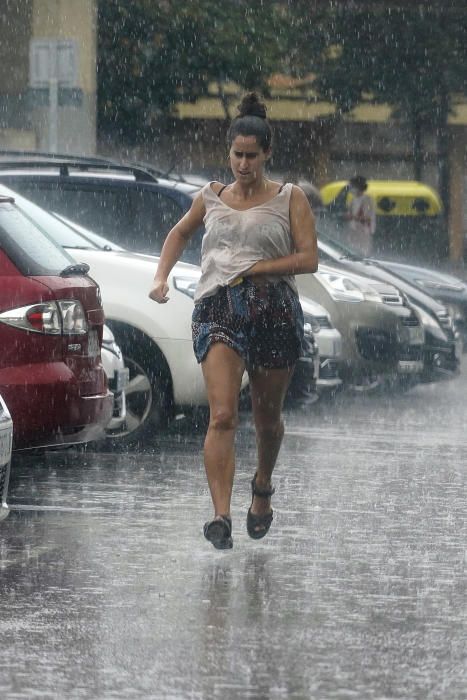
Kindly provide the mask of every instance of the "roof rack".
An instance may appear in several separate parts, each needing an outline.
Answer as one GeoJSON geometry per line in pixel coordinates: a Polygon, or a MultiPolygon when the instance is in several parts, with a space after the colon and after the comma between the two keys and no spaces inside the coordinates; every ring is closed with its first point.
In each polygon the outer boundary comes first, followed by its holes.
{"type": "Polygon", "coordinates": [[[141,168],[157,177],[165,179],[172,179],[183,183],[187,182],[183,176],[177,173],[173,174],[173,165],[167,170],[163,171],[157,168],[152,164],[145,161],[140,161],[129,161],[129,164],[137,168],[141,168]]]}
{"type": "Polygon", "coordinates": [[[108,171],[124,173],[133,175],[136,181],[143,182],[157,182],[157,169],[150,169],[132,164],[125,165],[114,161],[92,157],[88,158],[77,156],[58,156],[54,154],[46,154],[6,151],[0,151],[0,169],[22,169],[26,166],[31,169],[44,169],[51,166],[59,168],[61,178],[69,176],[71,168],[82,172],[91,171],[108,171]]]}
{"type": "Polygon", "coordinates": [[[0,163],[4,158],[24,158],[25,160],[36,159],[45,159],[53,161],[65,161],[70,160],[74,162],[93,163],[98,164],[114,162],[112,161],[114,160],[108,157],[91,155],[93,156],[69,154],[59,154],[51,152],[7,149],[0,149],[0,163]]]}

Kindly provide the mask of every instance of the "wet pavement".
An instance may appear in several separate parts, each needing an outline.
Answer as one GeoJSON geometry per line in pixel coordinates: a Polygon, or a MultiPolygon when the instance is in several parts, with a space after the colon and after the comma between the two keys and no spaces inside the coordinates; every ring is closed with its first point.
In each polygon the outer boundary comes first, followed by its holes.
{"type": "Polygon", "coordinates": [[[421,387],[399,396],[345,397],[306,410],[287,410],[287,432],[276,475],[275,518],[269,537],[257,543],[247,538],[245,520],[254,465],[254,435],[245,413],[238,436],[238,464],[233,503],[234,550],[218,552],[202,537],[202,524],[212,511],[201,462],[202,435],[183,423],[138,454],[102,454],[63,451],[16,461],[10,492],[12,513],[0,527],[0,583],[1,597],[0,698],[7,700],[71,698],[257,699],[460,700],[467,699],[466,510],[467,435],[465,431],[467,371],[455,382],[421,387]]]}

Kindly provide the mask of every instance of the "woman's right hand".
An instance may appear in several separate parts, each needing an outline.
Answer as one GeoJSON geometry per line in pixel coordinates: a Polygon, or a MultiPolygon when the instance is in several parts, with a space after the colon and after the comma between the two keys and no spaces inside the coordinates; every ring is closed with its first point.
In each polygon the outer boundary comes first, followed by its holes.
{"type": "Polygon", "coordinates": [[[170,299],[167,295],[169,288],[166,280],[161,280],[155,279],[152,287],[149,293],[149,298],[150,298],[158,303],[165,303],[170,299]]]}

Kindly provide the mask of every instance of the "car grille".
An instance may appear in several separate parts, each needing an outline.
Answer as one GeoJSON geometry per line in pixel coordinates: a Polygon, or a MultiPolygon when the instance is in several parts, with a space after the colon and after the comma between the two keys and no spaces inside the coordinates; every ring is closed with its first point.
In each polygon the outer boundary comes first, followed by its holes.
{"type": "Polygon", "coordinates": [[[363,358],[370,361],[380,361],[389,360],[394,354],[395,346],[391,339],[390,334],[383,330],[376,328],[358,328],[356,331],[356,338],[358,351],[363,358]]]}

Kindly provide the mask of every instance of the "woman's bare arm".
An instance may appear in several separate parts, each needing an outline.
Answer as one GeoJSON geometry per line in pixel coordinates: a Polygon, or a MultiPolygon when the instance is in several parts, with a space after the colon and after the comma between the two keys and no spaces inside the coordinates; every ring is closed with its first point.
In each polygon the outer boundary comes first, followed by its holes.
{"type": "Polygon", "coordinates": [[[295,247],[295,252],[288,256],[274,259],[260,261],[254,265],[246,272],[244,276],[271,275],[291,275],[316,272],[318,265],[318,255],[317,240],[315,228],[315,218],[305,194],[299,187],[293,186],[290,202],[290,217],[291,233],[295,247]]]}
{"type": "Polygon", "coordinates": [[[179,259],[194,232],[203,222],[205,214],[205,208],[202,193],[197,194],[190,209],[170,231],[167,236],[163,245],[157,269],[155,275],[153,285],[149,293],[150,298],[159,303],[164,303],[168,301],[167,293],[168,289],[167,280],[171,270],[179,259]]]}

